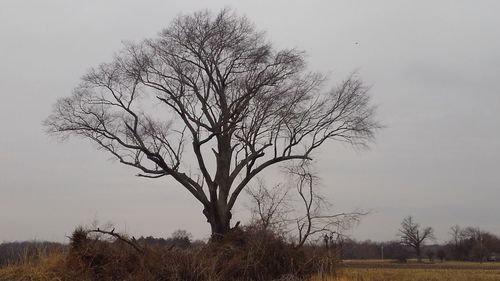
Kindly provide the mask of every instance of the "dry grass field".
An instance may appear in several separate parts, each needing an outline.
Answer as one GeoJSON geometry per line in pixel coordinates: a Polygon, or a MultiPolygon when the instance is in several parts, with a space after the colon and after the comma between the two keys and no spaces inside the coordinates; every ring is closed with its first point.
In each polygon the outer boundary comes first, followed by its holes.
{"type": "Polygon", "coordinates": [[[28,258],[18,265],[12,265],[0,267],[0,281],[46,281],[61,280],[61,275],[69,278],[73,278],[76,276],[65,276],[64,268],[66,254],[62,253],[52,253],[49,255],[44,256],[37,262],[33,262],[28,258]]]}
{"type": "Polygon", "coordinates": [[[425,263],[421,263],[411,262],[402,264],[389,261],[371,260],[366,261],[348,261],[344,262],[336,277],[315,277],[310,281],[500,281],[500,263],[447,262],[425,263]]]}

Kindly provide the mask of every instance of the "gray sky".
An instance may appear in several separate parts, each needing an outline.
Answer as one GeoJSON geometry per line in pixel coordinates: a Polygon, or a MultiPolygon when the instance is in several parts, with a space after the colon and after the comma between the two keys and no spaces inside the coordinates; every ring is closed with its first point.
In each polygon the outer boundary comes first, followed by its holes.
{"type": "MultiPolygon", "coordinates": [[[[149,180],[134,177],[135,171],[111,160],[109,156],[86,141],[75,139],[62,143],[45,135],[41,124],[57,98],[69,95],[81,76],[91,67],[111,59],[123,40],[137,41],[154,36],[178,14],[206,8],[216,11],[224,7],[231,7],[253,20],[278,47],[296,47],[307,51],[310,68],[331,73],[332,81],[338,81],[356,70],[371,89],[374,103],[378,105],[378,117],[387,127],[379,133],[370,150],[356,150],[342,144],[330,143],[317,154],[317,166],[323,179],[323,191],[340,211],[362,208],[375,210],[351,233],[358,239],[393,240],[403,216],[412,215],[424,225],[433,226],[440,241],[447,239],[448,228],[454,224],[477,226],[499,234],[500,195],[500,32],[499,1],[161,1],[25,1],[3,0],[0,12],[0,241],[35,239],[63,241],[76,225],[90,223],[96,219],[103,223],[112,222],[120,229],[136,235],[168,236],[174,229],[185,228],[200,238],[207,236],[209,228],[201,214],[201,208],[187,192],[170,180],[149,180]]],[[[245,208],[240,208],[235,216],[245,218],[245,208]]]]}

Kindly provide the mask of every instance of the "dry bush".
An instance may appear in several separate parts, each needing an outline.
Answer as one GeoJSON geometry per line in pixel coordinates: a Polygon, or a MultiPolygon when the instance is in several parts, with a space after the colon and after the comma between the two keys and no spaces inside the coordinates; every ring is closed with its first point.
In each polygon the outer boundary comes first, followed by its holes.
{"type": "Polygon", "coordinates": [[[279,277],[284,274],[302,274],[301,264],[304,264],[306,259],[303,252],[284,242],[282,238],[269,231],[258,228],[249,227],[244,229],[236,229],[220,240],[211,242],[202,250],[204,258],[201,262],[207,262],[206,266],[222,280],[234,280],[238,279],[247,280],[270,280],[279,277]]]}
{"type": "Polygon", "coordinates": [[[127,276],[131,276],[139,273],[143,274],[142,270],[147,268],[148,255],[139,252],[122,241],[113,239],[101,234],[96,234],[79,226],[73,233],[70,239],[70,250],[66,260],[66,267],[68,271],[76,272],[81,276],[85,276],[91,280],[129,280],[127,276]]]}
{"type": "MultiPolygon", "coordinates": [[[[136,244],[138,249],[123,241],[106,235],[93,233],[83,228],[78,228],[72,233],[69,251],[42,258],[38,266],[11,267],[8,273],[0,271],[0,280],[59,280],[106,281],[110,280],[131,281],[216,281],[253,280],[257,281],[272,280],[291,275],[302,278],[318,274],[330,274],[334,269],[334,258],[319,247],[308,247],[298,248],[286,242],[284,238],[270,231],[254,226],[234,229],[223,238],[198,246],[186,248],[171,246],[148,246],[133,240],[127,240],[136,244]]],[[[126,235],[120,237],[127,239],[126,235]]]]}

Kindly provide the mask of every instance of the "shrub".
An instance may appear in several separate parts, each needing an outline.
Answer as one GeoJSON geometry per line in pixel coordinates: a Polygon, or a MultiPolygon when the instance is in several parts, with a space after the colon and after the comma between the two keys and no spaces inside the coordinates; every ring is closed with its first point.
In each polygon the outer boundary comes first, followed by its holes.
{"type": "Polygon", "coordinates": [[[211,241],[198,247],[152,246],[141,244],[137,246],[144,250],[139,251],[119,239],[110,239],[101,235],[95,235],[81,228],[77,228],[71,237],[70,250],[67,258],[66,269],[78,276],[93,280],[139,280],[143,281],[154,280],[184,281],[271,280],[286,275],[292,275],[302,277],[320,273],[331,273],[334,269],[335,259],[319,247],[298,248],[286,242],[283,237],[268,230],[253,226],[241,228],[236,228],[223,238],[211,241]]]}

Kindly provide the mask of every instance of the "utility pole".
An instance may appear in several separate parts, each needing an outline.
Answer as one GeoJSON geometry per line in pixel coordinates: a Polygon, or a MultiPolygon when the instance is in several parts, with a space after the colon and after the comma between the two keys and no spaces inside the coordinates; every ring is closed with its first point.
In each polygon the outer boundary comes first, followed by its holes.
{"type": "Polygon", "coordinates": [[[480,248],[480,263],[484,262],[483,261],[483,237],[481,232],[479,232],[479,236],[480,248]]]}
{"type": "Polygon", "coordinates": [[[381,244],[381,259],[384,260],[384,244],[381,244]]]}

